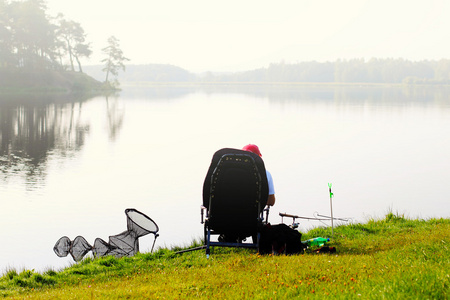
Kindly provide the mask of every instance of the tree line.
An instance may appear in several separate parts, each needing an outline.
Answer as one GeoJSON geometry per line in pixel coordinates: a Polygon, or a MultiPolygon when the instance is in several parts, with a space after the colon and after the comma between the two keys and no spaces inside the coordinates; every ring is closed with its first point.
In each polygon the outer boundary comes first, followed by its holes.
{"type": "MultiPolygon", "coordinates": [[[[282,62],[269,64],[269,67],[240,72],[218,73],[208,72],[195,74],[176,66],[159,64],[133,65],[127,66],[127,73],[120,73],[119,80],[130,82],[136,81],[163,82],[263,82],[269,83],[274,82],[353,83],[423,84],[450,85],[450,60],[446,59],[435,61],[427,60],[415,62],[402,59],[380,59],[374,58],[367,61],[363,59],[339,60],[332,62],[318,62],[314,61],[291,64],[282,62]]],[[[100,78],[102,74],[100,65],[87,67],[87,72],[95,78],[100,78]]]]}
{"type": "Polygon", "coordinates": [[[200,80],[207,81],[250,82],[313,82],[362,83],[393,83],[416,84],[450,84],[450,59],[442,59],[437,61],[429,60],[419,61],[415,62],[403,59],[380,59],[374,58],[369,60],[360,59],[342,60],[338,60],[334,62],[319,62],[313,61],[290,64],[282,62],[270,64],[267,68],[261,68],[243,72],[224,74],[216,74],[209,72],[200,76],[200,80]]]}
{"type": "MultiPolygon", "coordinates": [[[[83,72],[81,58],[89,58],[92,54],[91,44],[86,41],[86,34],[80,23],[67,19],[61,13],[54,17],[48,15],[45,0],[36,0],[14,1],[0,0],[0,71],[23,70],[27,71],[46,70],[66,70],[83,72]]],[[[106,58],[102,60],[106,74],[106,82],[110,81],[110,75],[117,75],[119,69],[125,69],[124,61],[129,60],[124,57],[119,45],[119,40],[112,35],[107,41],[107,46],[101,50],[106,58]]]]}

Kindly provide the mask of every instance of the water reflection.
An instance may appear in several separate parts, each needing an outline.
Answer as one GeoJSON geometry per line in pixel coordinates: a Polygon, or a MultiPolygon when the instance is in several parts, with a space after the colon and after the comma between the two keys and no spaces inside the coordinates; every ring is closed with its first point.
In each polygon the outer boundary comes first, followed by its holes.
{"type": "Polygon", "coordinates": [[[172,100],[179,99],[187,95],[195,93],[201,90],[201,86],[197,85],[189,84],[178,84],[174,85],[168,84],[143,84],[141,85],[136,85],[124,86],[124,90],[120,93],[122,98],[131,99],[145,99],[153,101],[158,100],[162,100],[165,102],[172,100]]]}
{"type": "MultiPolygon", "coordinates": [[[[5,180],[13,174],[26,178],[27,186],[32,187],[46,178],[46,163],[48,156],[53,154],[62,157],[71,157],[83,147],[87,135],[89,135],[91,119],[83,117],[83,106],[89,101],[89,97],[58,96],[40,96],[34,95],[32,99],[14,98],[0,100],[0,170],[5,180]]],[[[143,86],[125,89],[121,96],[128,99],[144,99],[152,101],[162,100],[167,101],[181,98],[194,93],[230,95],[242,94],[264,99],[281,104],[299,103],[333,103],[339,105],[355,105],[370,104],[374,107],[386,104],[403,106],[411,104],[449,106],[450,87],[372,86],[338,86],[284,85],[239,84],[231,85],[219,85],[199,84],[197,85],[161,85],[143,86]]],[[[123,125],[124,111],[118,104],[118,95],[104,96],[108,126],[109,139],[114,142],[123,125]]]]}
{"type": "Polygon", "coordinates": [[[278,84],[274,85],[266,84],[258,84],[215,84],[179,85],[158,85],[140,86],[126,89],[122,96],[128,98],[136,98],[153,100],[160,99],[168,100],[181,98],[190,94],[199,93],[203,93],[208,95],[217,94],[242,94],[254,97],[267,99],[272,102],[276,102],[280,103],[285,102],[299,101],[304,102],[320,102],[325,103],[332,102],[344,104],[357,104],[368,103],[378,105],[382,105],[386,103],[400,105],[413,103],[426,105],[430,103],[448,105],[450,91],[450,87],[444,86],[435,87],[433,86],[414,86],[398,85],[394,86],[382,85],[342,85],[278,84]]]}
{"type": "MultiPolygon", "coordinates": [[[[85,97],[56,99],[41,97],[36,97],[27,101],[12,100],[0,102],[0,171],[5,181],[12,176],[24,178],[28,189],[39,186],[46,176],[46,167],[48,158],[51,154],[61,158],[73,157],[84,146],[86,138],[90,132],[90,117],[84,117],[84,107],[90,99],[85,97]]],[[[113,140],[122,126],[124,111],[119,109],[117,105],[117,97],[105,96],[110,137],[113,140]]]]}
{"type": "Polygon", "coordinates": [[[124,110],[119,107],[118,103],[118,98],[116,97],[111,100],[110,100],[108,96],[105,97],[106,101],[106,108],[108,124],[109,140],[114,141],[123,125],[124,111],[124,110]]]}

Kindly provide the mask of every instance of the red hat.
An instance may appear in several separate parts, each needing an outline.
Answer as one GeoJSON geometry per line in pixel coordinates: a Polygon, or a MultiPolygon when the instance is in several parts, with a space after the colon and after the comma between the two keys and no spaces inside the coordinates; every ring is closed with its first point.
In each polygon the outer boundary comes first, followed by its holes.
{"type": "Polygon", "coordinates": [[[243,150],[252,152],[260,156],[262,156],[262,155],[258,147],[259,146],[257,146],[253,144],[249,144],[245,146],[241,149],[243,150]]]}

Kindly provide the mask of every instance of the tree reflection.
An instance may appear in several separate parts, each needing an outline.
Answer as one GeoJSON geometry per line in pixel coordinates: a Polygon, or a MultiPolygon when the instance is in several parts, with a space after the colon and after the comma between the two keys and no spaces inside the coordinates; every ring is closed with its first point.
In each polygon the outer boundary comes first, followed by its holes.
{"type": "Polygon", "coordinates": [[[14,175],[25,178],[28,188],[32,187],[45,179],[48,157],[52,155],[65,156],[72,155],[83,147],[86,136],[89,132],[89,121],[81,119],[83,100],[76,102],[60,102],[47,103],[43,101],[33,101],[33,103],[17,104],[10,102],[0,104],[0,170],[5,180],[14,175]]]}
{"type": "Polygon", "coordinates": [[[113,99],[111,101],[108,96],[106,96],[107,118],[108,121],[109,137],[110,140],[113,141],[116,139],[117,135],[121,128],[123,124],[124,111],[120,108],[118,104],[119,104],[117,97],[117,95],[114,95],[113,99]]]}

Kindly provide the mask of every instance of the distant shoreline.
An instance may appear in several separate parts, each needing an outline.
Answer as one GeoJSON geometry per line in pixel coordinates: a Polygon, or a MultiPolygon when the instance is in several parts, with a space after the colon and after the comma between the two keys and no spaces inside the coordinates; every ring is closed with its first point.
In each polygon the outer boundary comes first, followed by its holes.
{"type": "Polygon", "coordinates": [[[393,83],[376,83],[356,82],[352,83],[346,82],[246,82],[232,81],[228,82],[224,81],[211,82],[203,81],[189,81],[185,82],[175,81],[170,82],[156,81],[126,81],[121,83],[121,87],[134,87],[157,86],[276,86],[281,87],[286,86],[309,87],[350,87],[450,87],[450,84],[415,84],[393,83]]]}
{"type": "Polygon", "coordinates": [[[120,83],[120,89],[113,89],[85,74],[77,72],[74,77],[79,78],[51,84],[42,83],[26,84],[15,83],[14,85],[5,85],[0,76],[0,103],[60,102],[84,101],[93,97],[101,95],[110,95],[127,88],[136,89],[143,89],[147,88],[156,89],[164,89],[169,90],[182,88],[190,90],[202,90],[212,92],[246,92],[251,91],[263,93],[281,92],[286,93],[297,90],[315,90],[332,91],[359,90],[361,91],[373,89],[396,90],[402,91],[406,94],[414,94],[426,92],[427,93],[441,91],[448,91],[450,85],[389,83],[349,83],[345,82],[341,83],[331,82],[247,82],[225,81],[215,82],[211,81],[207,82],[203,81],[178,81],[174,82],[154,81],[126,81],[120,83]]]}

